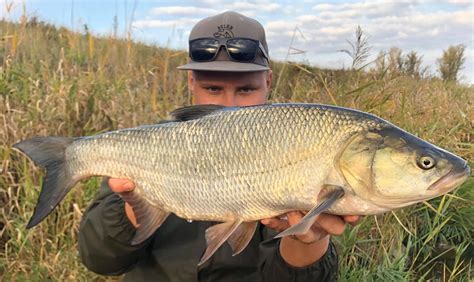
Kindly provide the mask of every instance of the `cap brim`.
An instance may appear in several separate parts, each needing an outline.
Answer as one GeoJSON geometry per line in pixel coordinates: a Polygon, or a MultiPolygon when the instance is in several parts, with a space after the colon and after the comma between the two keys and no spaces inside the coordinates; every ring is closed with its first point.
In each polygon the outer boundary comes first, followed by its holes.
{"type": "Polygon", "coordinates": [[[243,63],[231,61],[212,61],[210,62],[191,62],[187,64],[178,67],[179,71],[180,70],[217,71],[224,72],[244,72],[263,71],[271,69],[267,66],[265,66],[249,63],[243,63]]]}

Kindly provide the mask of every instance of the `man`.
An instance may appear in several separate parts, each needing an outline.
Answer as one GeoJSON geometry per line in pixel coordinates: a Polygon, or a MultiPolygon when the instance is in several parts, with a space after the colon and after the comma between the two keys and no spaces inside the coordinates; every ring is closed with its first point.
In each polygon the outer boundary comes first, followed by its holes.
{"type": "MultiPolygon", "coordinates": [[[[172,215],[163,224],[147,241],[135,246],[130,243],[134,235],[137,224],[132,207],[123,201],[117,193],[134,190],[134,183],[125,179],[110,179],[102,185],[101,193],[84,215],[79,234],[79,246],[83,263],[92,271],[106,275],[116,275],[127,273],[125,280],[216,281],[295,281],[334,280],[337,273],[337,256],[328,234],[341,235],[346,222],[354,223],[358,220],[357,216],[340,217],[332,215],[322,214],[307,234],[279,239],[273,239],[274,234],[300,221],[304,213],[297,211],[287,213],[285,218],[271,218],[262,220],[248,247],[240,254],[233,258],[229,246],[224,245],[201,267],[196,266],[206,247],[204,235],[207,228],[213,224],[209,222],[190,222],[172,215]]],[[[263,28],[258,22],[235,12],[227,12],[199,21],[191,32],[189,50],[191,62],[178,68],[188,71],[188,86],[193,95],[195,104],[216,104],[228,106],[246,106],[266,103],[272,80],[272,72],[269,67],[268,49],[263,28]]]]}

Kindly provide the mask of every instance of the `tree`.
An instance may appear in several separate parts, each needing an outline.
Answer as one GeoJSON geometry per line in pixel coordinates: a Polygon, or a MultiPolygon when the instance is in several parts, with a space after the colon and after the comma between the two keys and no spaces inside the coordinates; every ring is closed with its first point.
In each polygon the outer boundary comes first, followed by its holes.
{"type": "Polygon", "coordinates": [[[412,51],[405,55],[403,53],[401,49],[396,47],[392,47],[387,54],[381,51],[376,61],[376,66],[378,70],[382,66],[388,69],[389,73],[393,75],[399,75],[403,74],[415,78],[420,78],[424,77],[427,71],[427,68],[422,68],[422,56],[418,55],[417,51],[412,51]]]}
{"type": "Polygon", "coordinates": [[[389,51],[388,56],[388,67],[391,73],[396,74],[402,73],[403,72],[404,62],[401,49],[396,47],[392,47],[389,51]]]}
{"type": "Polygon", "coordinates": [[[382,50],[380,50],[378,55],[374,62],[375,64],[375,71],[380,72],[385,72],[385,71],[387,67],[386,57],[387,53],[382,50]]]}
{"type": "Polygon", "coordinates": [[[462,44],[454,46],[449,46],[448,49],[443,51],[442,57],[437,60],[438,66],[438,70],[441,74],[441,78],[445,81],[452,81],[454,82],[458,80],[459,71],[462,69],[466,59],[464,53],[465,49],[465,45],[462,44]]]}
{"type": "Polygon", "coordinates": [[[422,58],[422,56],[420,56],[414,51],[413,51],[404,56],[403,65],[403,73],[410,76],[416,78],[421,78],[426,71],[426,70],[421,68],[422,58]]]}

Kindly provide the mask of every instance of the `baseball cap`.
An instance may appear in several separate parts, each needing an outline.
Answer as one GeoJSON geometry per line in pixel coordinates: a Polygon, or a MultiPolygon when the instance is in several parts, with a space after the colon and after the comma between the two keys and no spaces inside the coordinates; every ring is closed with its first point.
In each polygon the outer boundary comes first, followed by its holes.
{"type": "MultiPolygon", "coordinates": [[[[189,41],[200,38],[247,38],[259,41],[267,55],[268,53],[268,48],[266,40],[264,28],[258,21],[233,11],[228,11],[223,13],[201,20],[192,29],[189,37],[189,41]]],[[[221,47],[215,59],[211,61],[203,62],[195,62],[190,58],[189,63],[178,67],[181,70],[192,70],[232,72],[248,72],[269,70],[269,61],[262,55],[262,51],[258,49],[255,59],[251,62],[241,62],[230,59],[225,47],[221,47]]]]}

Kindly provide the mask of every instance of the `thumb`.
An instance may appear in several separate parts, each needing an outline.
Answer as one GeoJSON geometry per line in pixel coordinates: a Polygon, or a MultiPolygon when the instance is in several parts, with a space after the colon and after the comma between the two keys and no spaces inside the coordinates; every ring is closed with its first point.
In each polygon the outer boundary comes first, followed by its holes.
{"type": "Polygon", "coordinates": [[[132,191],[135,187],[134,183],[131,181],[127,179],[110,178],[108,181],[108,183],[112,191],[118,193],[127,192],[132,191]]]}

